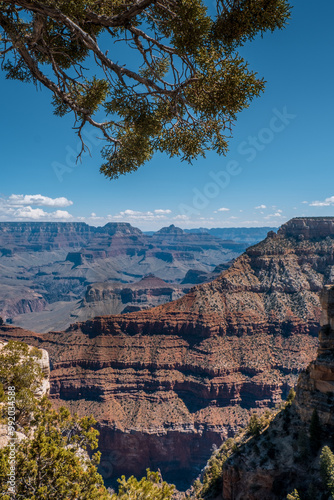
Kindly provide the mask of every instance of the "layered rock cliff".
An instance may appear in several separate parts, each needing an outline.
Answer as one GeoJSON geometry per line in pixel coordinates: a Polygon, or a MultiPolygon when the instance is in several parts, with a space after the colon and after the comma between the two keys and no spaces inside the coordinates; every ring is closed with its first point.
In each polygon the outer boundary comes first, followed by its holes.
{"type": "Polygon", "coordinates": [[[84,299],[75,313],[77,320],[81,321],[100,315],[116,314],[143,310],[175,300],[181,297],[190,290],[190,286],[185,285],[171,284],[152,275],[148,275],[139,281],[134,283],[127,284],[111,283],[96,283],[87,287],[84,299]]]}
{"type": "Polygon", "coordinates": [[[298,381],[296,403],[295,401],[296,409],[302,420],[306,422],[310,422],[314,409],[316,409],[322,424],[330,427],[334,433],[334,287],[330,286],[326,286],[321,295],[322,314],[321,315],[321,328],[319,334],[319,346],[317,358],[311,362],[306,371],[301,374],[298,381]]]}
{"type": "Polygon", "coordinates": [[[53,368],[51,374],[51,395],[56,406],[64,403],[81,414],[93,412],[99,422],[101,433],[102,469],[107,480],[125,474],[143,475],[146,467],[160,468],[165,478],[177,483],[179,487],[187,487],[209,457],[212,446],[218,445],[248,422],[250,410],[276,406],[296,382],[298,374],[315,357],[320,313],[319,293],[324,283],[330,283],[333,277],[334,255],[334,241],[330,221],[321,219],[296,219],[284,225],[277,234],[271,232],[262,243],[250,248],[213,282],[195,287],[183,298],[151,310],[122,315],[100,317],[73,325],[65,331],[39,335],[6,326],[0,327],[0,338],[19,338],[49,350],[53,368]],[[304,227],[302,236],[298,229],[304,227]],[[315,230],[319,224],[319,236],[315,230]]]}
{"type": "Polygon", "coordinates": [[[234,452],[226,459],[228,452],[224,447],[213,456],[206,471],[206,480],[200,489],[190,495],[191,500],[213,498],[212,493],[217,500],[285,500],[288,493],[297,490],[301,498],[309,500],[327,499],[331,498],[322,479],[320,471],[320,451],[325,446],[334,447],[334,286],[326,286],[321,295],[322,311],[318,353],[316,357],[300,375],[296,388],[296,396],[292,403],[287,403],[262,430],[253,433],[258,435],[250,438],[251,432],[245,433],[234,442],[234,452]],[[212,465],[220,463],[221,471],[214,475],[212,465]]]}

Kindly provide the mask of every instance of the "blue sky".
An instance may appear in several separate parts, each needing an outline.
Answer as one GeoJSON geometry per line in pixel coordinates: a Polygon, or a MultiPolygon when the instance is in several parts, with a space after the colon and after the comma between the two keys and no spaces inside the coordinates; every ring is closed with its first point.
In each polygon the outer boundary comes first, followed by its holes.
{"type": "Polygon", "coordinates": [[[267,81],[265,93],[251,103],[251,107],[241,113],[235,126],[228,154],[223,158],[212,152],[190,165],[160,154],[135,173],[110,181],[98,172],[101,162],[99,141],[94,133],[86,138],[91,145],[91,157],[86,156],[81,164],[75,165],[75,152],[78,146],[78,140],[73,130],[71,117],[59,118],[52,114],[51,95],[47,90],[37,91],[33,86],[5,80],[0,72],[1,117],[1,157],[0,220],[39,220],[84,221],[94,225],[102,225],[109,221],[126,221],[144,230],[155,229],[173,223],[183,228],[198,227],[278,226],[294,216],[323,216],[334,215],[334,200],[333,169],[334,165],[333,124],[334,99],[333,95],[334,65],[333,57],[334,35],[331,22],[334,17],[334,3],[322,0],[317,3],[294,0],[290,24],[285,30],[266,35],[243,48],[241,52],[254,70],[267,81]],[[65,164],[66,172],[60,172],[65,164]]]}

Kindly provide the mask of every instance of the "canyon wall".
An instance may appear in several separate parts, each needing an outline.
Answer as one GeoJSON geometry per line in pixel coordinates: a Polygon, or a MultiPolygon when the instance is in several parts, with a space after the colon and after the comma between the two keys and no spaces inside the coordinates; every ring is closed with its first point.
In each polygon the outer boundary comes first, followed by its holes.
{"type": "Polygon", "coordinates": [[[181,488],[186,488],[197,475],[210,455],[210,450],[247,423],[252,410],[272,408],[284,398],[297,381],[298,375],[316,355],[320,314],[319,293],[323,286],[332,282],[334,274],[334,241],[330,221],[321,219],[294,219],[282,227],[277,234],[271,232],[264,241],[250,248],[213,282],[196,286],[185,296],[175,301],[149,310],[120,315],[97,317],[91,320],[74,324],[64,332],[37,334],[4,325],[0,326],[0,339],[18,338],[49,350],[52,365],[51,380],[51,397],[55,406],[66,405],[81,414],[93,413],[98,420],[101,433],[102,468],[105,476],[110,481],[124,473],[143,476],[146,467],[160,468],[164,476],[181,488]],[[304,228],[302,238],[298,227],[304,228]]]}
{"type": "MultiPolygon", "coordinates": [[[[265,431],[258,435],[239,444],[237,451],[230,456],[223,466],[219,482],[221,486],[217,500],[281,500],[297,488],[301,498],[313,499],[330,498],[321,477],[320,468],[320,454],[323,446],[334,447],[334,286],[325,286],[321,294],[322,313],[321,318],[321,328],[319,332],[319,346],[317,355],[300,375],[296,388],[296,396],[293,402],[278,413],[265,431]],[[315,423],[315,412],[319,419],[319,423],[315,423]]],[[[193,500],[198,499],[195,494],[193,500]]]]}

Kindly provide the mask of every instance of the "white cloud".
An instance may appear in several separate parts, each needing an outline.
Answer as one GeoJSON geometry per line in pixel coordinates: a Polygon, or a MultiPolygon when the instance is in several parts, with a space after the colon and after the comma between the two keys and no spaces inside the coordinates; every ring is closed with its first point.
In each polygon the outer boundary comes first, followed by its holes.
{"type": "Polygon", "coordinates": [[[310,202],[306,201],[303,201],[300,203],[304,204],[308,204],[310,202]]]}
{"type": "Polygon", "coordinates": [[[171,210],[167,209],[165,210],[161,209],[158,209],[154,210],[155,215],[156,214],[160,214],[162,215],[167,214],[171,214],[172,212],[171,210]]]}
{"type": "Polygon", "coordinates": [[[125,215],[130,216],[136,216],[141,214],[142,213],[138,211],[134,211],[132,210],[128,209],[123,212],[121,212],[119,213],[125,215]]]}
{"type": "Polygon", "coordinates": [[[120,212],[114,215],[107,216],[109,220],[131,222],[167,220],[172,211],[168,209],[156,209],[152,211],[148,211],[144,212],[130,209],[125,210],[120,212]]]}
{"type": "Polygon", "coordinates": [[[216,211],[221,212],[230,211],[230,209],[228,208],[223,207],[221,208],[220,208],[216,211]]]}
{"type": "Polygon", "coordinates": [[[258,209],[266,209],[267,208],[266,205],[262,204],[253,208],[258,209]]]}
{"type": "Polygon", "coordinates": [[[19,208],[12,212],[12,216],[17,220],[27,219],[35,221],[46,220],[67,220],[72,218],[72,216],[69,212],[60,210],[53,212],[47,212],[40,208],[33,208],[30,206],[24,206],[26,207],[19,208]]]}
{"type": "Polygon", "coordinates": [[[281,215],[280,211],[275,212],[274,214],[270,214],[264,217],[264,219],[268,219],[278,217],[282,217],[282,213],[281,215]]]}
{"type": "Polygon", "coordinates": [[[44,210],[39,208],[35,209],[29,206],[26,207],[17,209],[14,214],[16,218],[21,219],[21,218],[25,218],[35,220],[39,220],[45,217],[48,214],[44,210]]]}
{"type": "Polygon", "coordinates": [[[73,217],[68,211],[58,210],[50,214],[47,214],[47,216],[51,216],[54,219],[70,219],[73,217]]]}
{"type": "Polygon", "coordinates": [[[73,205],[73,202],[64,197],[52,198],[38,194],[34,195],[12,194],[8,199],[8,204],[14,206],[31,206],[31,205],[35,206],[58,207],[65,207],[73,205]]]}
{"type": "MultiPolygon", "coordinates": [[[[35,200],[36,204],[31,206],[26,204],[27,198],[23,195],[12,195],[7,198],[0,198],[0,220],[3,221],[52,221],[73,219],[72,215],[68,212],[63,210],[57,210],[53,212],[49,212],[41,208],[35,208],[37,203],[41,203],[35,200]]],[[[65,198],[63,199],[58,199],[52,200],[66,200],[65,198]]],[[[58,202],[59,204],[64,203],[64,201],[58,202]]],[[[53,207],[58,205],[49,205],[53,207]]]]}
{"type": "Polygon", "coordinates": [[[190,219],[189,216],[185,215],[178,215],[174,217],[173,220],[181,220],[188,221],[190,219]]]}
{"type": "Polygon", "coordinates": [[[318,207],[329,206],[334,205],[334,196],[332,196],[327,198],[323,201],[315,201],[309,204],[311,205],[308,205],[314,207],[318,207]]]}

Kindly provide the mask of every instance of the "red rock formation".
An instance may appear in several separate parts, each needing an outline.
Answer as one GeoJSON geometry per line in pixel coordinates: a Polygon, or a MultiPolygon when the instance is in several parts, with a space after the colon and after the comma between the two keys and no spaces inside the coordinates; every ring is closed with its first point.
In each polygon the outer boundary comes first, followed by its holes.
{"type": "Polygon", "coordinates": [[[312,239],[300,238],[294,227],[295,221],[286,224],[277,234],[271,233],[265,241],[247,250],[232,266],[213,282],[197,286],[181,299],[151,310],[123,315],[101,317],[73,325],[67,331],[38,335],[4,326],[0,327],[0,338],[22,338],[49,351],[52,365],[51,392],[55,406],[65,404],[82,414],[92,412],[99,421],[105,476],[116,477],[124,473],[142,475],[147,467],[160,467],[165,477],[185,487],[204,464],[213,444],[218,444],[247,422],[250,409],[276,405],[296,382],[298,373],[315,357],[320,311],[318,293],[323,284],[331,280],[331,270],[334,263],[334,240],[321,229],[319,238],[315,238],[317,224],[323,227],[322,220],[304,220],[312,239]]]}
{"type": "Polygon", "coordinates": [[[247,422],[249,408],[276,404],[294,383],[297,373],[308,361],[309,354],[315,351],[316,340],[298,333],[287,339],[277,335],[261,334],[248,337],[201,335],[200,330],[180,336],[169,324],[170,333],[156,333],[124,333],[110,325],[110,319],[98,318],[93,321],[75,325],[65,332],[39,335],[6,326],[0,327],[0,334],[3,339],[16,338],[47,349],[50,354],[52,364],[51,381],[51,394],[55,407],[65,404],[81,414],[92,412],[99,421],[101,434],[100,447],[103,454],[103,465],[105,476],[116,477],[123,473],[141,475],[147,466],[160,467],[166,478],[178,482],[178,486],[185,486],[196,476],[210,454],[213,444],[219,444],[247,422]]]}

